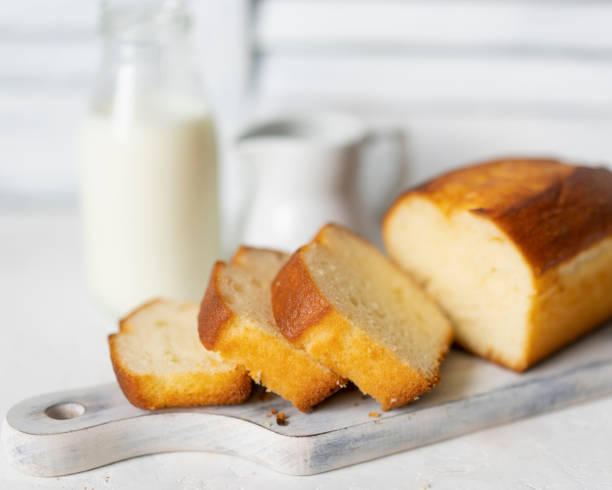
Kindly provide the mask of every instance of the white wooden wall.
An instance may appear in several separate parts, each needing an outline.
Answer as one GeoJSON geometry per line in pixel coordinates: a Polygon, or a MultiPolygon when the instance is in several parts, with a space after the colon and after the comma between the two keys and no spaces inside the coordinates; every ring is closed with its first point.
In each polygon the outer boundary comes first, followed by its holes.
{"type": "Polygon", "coordinates": [[[262,2],[255,35],[260,61],[257,91],[263,104],[330,104],[352,108],[370,116],[394,119],[408,132],[412,145],[412,176],[419,180],[458,164],[497,155],[522,153],[557,155],[572,159],[612,162],[612,2],[490,0],[456,1],[448,0],[414,1],[270,0],[262,2]]]}
{"type": "MultiPolygon", "coordinates": [[[[194,0],[195,38],[216,111],[220,114],[226,147],[237,124],[255,112],[291,107],[326,107],[350,109],[374,121],[391,121],[405,129],[410,139],[411,178],[420,180],[455,165],[497,155],[524,153],[553,155],[592,162],[612,162],[612,1],[548,0],[286,0],[194,0]]],[[[73,196],[76,188],[76,155],[75,132],[85,106],[86,95],[98,61],[96,6],[94,0],[26,0],[1,3],[0,23],[0,198],[73,196]]],[[[235,223],[246,187],[238,161],[226,158],[223,173],[224,215],[230,227],[235,223]]]]}
{"type": "MultiPolygon", "coordinates": [[[[88,96],[98,65],[101,49],[98,27],[98,2],[94,0],[22,0],[18,2],[3,1],[0,10],[0,183],[0,198],[70,198],[75,195],[77,183],[77,133],[80,121],[86,109],[88,96]]],[[[198,63],[208,86],[214,109],[233,120],[239,112],[240,95],[244,90],[245,73],[249,66],[246,40],[248,3],[244,0],[200,0],[192,2],[195,24],[194,33],[198,63]]]]}

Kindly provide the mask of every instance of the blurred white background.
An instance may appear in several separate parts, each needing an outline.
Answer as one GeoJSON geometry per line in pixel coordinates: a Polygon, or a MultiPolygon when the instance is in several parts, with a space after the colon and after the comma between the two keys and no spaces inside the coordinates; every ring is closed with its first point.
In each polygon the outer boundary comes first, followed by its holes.
{"type": "MultiPolygon", "coordinates": [[[[248,173],[229,149],[236,130],[255,113],[290,107],[346,108],[373,122],[403,127],[409,139],[410,182],[414,183],[451,167],[481,159],[510,154],[554,155],[593,163],[612,162],[612,0],[193,0],[194,40],[222,134],[222,205],[227,257],[236,240],[239,218],[248,190],[248,173]]],[[[116,329],[115,317],[104,316],[85,289],[77,213],[77,133],[101,53],[98,34],[98,5],[96,0],[3,0],[0,9],[0,288],[3,322],[0,350],[0,418],[20,399],[47,391],[62,390],[113,381],[105,334],[116,329]]],[[[265,471],[257,465],[228,456],[194,453],[166,454],[143,458],[60,479],[27,478],[11,468],[0,450],[0,488],[165,488],[310,487],[331,488],[406,485],[437,488],[610,488],[609,442],[612,424],[609,399],[342,470],[300,480],[265,471]]]]}
{"type": "MultiPolygon", "coordinates": [[[[315,106],[349,109],[371,120],[395,123],[406,129],[410,142],[410,175],[413,183],[456,165],[493,156],[522,153],[554,155],[596,163],[612,160],[612,2],[559,0],[540,1],[370,0],[193,0],[194,36],[201,66],[220,125],[224,150],[237,128],[254,113],[286,107],[315,106]]],[[[18,2],[4,2],[0,14],[0,150],[0,203],[76,203],[77,181],[76,134],[100,54],[95,0],[25,0],[18,2]]],[[[224,151],[222,169],[222,208],[226,233],[232,235],[246,192],[241,164],[224,151]]]]}

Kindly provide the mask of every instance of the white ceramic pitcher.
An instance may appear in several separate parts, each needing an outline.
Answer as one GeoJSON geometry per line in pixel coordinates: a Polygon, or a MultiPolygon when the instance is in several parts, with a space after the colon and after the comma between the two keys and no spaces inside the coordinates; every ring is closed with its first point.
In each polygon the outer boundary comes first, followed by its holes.
{"type": "Polygon", "coordinates": [[[365,176],[360,161],[360,154],[365,146],[374,136],[362,122],[351,116],[334,113],[283,116],[264,120],[253,124],[238,137],[237,146],[244,163],[251,166],[254,171],[253,196],[249,207],[242,242],[254,246],[282,249],[290,251],[309,241],[320,227],[327,222],[335,222],[367,235],[371,235],[373,218],[378,214],[374,204],[382,200],[367,194],[392,194],[402,181],[404,161],[382,162],[379,169],[370,169],[365,175],[372,185],[358,181],[365,176]]]}

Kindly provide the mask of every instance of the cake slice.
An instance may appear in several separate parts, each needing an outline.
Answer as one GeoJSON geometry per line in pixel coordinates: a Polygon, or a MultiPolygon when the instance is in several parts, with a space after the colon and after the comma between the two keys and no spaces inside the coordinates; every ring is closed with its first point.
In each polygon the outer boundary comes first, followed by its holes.
{"type": "Polygon", "coordinates": [[[304,351],[295,347],[281,335],[275,324],[270,304],[270,283],[287,258],[286,254],[274,251],[242,247],[237,252],[230,263],[217,262],[214,267],[207,290],[202,302],[199,317],[199,332],[201,341],[206,348],[217,351],[224,357],[245,366],[253,379],[292,403],[301,411],[307,411],[346,384],[343,379],[316,361],[304,351]]]}
{"type": "Polygon", "coordinates": [[[199,341],[197,330],[198,305],[194,303],[162,299],[157,299],[142,306],[120,321],[120,332],[109,336],[110,354],[116,377],[125,396],[135,406],[145,409],[186,406],[206,405],[239,404],[246,400],[251,393],[252,381],[242,366],[222,359],[217,353],[207,351],[199,341]]]}
{"type": "Polygon", "coordinates": [[[598,325],[612,315],[612,173],[606,169],[575,166],[552,160],[506,159],[467,167],[442,175],[402,195],[389,210],[383,223],[383,240],[392,257],[416,278],[443,307],[454,323],[457,341],[468,350],[517,371],[521,371],[598,325]]]}
{"type": "Polygon", "coordinates": [[[299,249],[279,272],[272,285],[272,302],[274,315],[280,331],[295,345],[303,348],[313,357],[340,375],[353,381],[361,391],[374,397],[385,410],[406,404],[438,383],[440,361],[448,350],[452,339],[452,330],[448,320],[431,299],[402,271],[370,243],[337,225],[327,225],[321,229],[312,242],[299,249]]]}

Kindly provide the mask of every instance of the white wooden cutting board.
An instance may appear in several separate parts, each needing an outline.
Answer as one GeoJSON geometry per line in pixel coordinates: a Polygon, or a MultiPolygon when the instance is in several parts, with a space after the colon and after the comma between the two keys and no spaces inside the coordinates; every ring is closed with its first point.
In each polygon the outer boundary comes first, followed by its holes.
{"type": "Polygon", "coordinates": [[[250,459],[283,473],[305,475],[323,472],[453,437],[483,428],[554,409],[561,406],[612,393],[612,324],[609,324],[524,374],[517,374],[459,351],[453,351],[443,365],[441,384],[419,400],[403,408],[383,413],[376,402],[353,388],[336,394],[309,414],[301,413],[279,397],[258,390],[247,404],[238,406],[144,411],[129,405],[116,384],[111,384],[39,396],[23,401],[10,409],[3,424],[2,439],[10,461],[25,473],[42,476],[56,476],[78,472],[140,455],[171,451],[207,451],[232,454],[250,459]],[[288,415],[288,426],[278,426],[273,417],[266,417],[271,407],[288,415]],[[371,412],[378,412],[380,417],[370,417],[371,412]]]}

